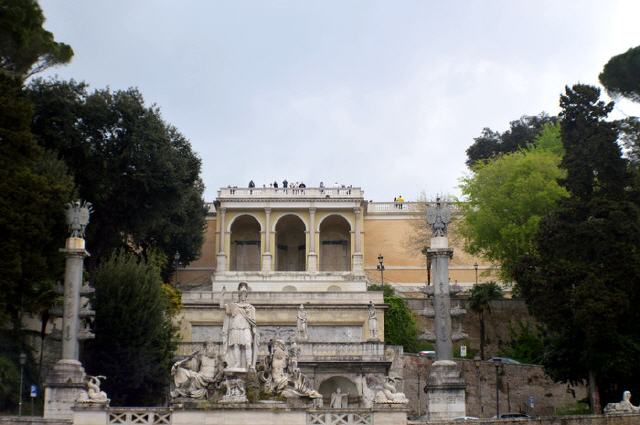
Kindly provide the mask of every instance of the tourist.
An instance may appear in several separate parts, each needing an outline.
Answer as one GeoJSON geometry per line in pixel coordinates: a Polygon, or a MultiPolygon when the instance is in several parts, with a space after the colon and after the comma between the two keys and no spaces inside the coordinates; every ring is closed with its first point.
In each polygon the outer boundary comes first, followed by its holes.
{"type": "Polygon", "coordinates": [[[249,188],[255,188],[255,184],[253,180],[250,180],[249,184],[248,185],[249,188]]]}
{"type": "Polygon", "coordinates": [[[399,209],[403,209],[404,198],[403,198],[401,194],[397,199],[398,207],[399,209]]]}
{"type": "Polygon", "coordinates": [[[288,186],[288,182],[285,178],[285,180],[283,180],[282,185],[284,189],[285,187],[285,190],[288,186]]]}
{"type": "Polygon", "coordinates": [[[394,208],[398,208],[397,197],[394,197],[393,201],[394,203],[394,208]]]}
{"type": "Polygon", "coordinates": [[[319,185],[320,188],[323,189],[324,189],[325,185],[324,187],[324,184],[322,180],[319,185]]]}
{"type": "Polygon", "coordinates": [[[306,186],[302,181],[299,185],[300,188],[306,188],[306,186]]]}
{"type": "Polygon", "coordinates": [[[277,181],[274,181],[273,183],[273,187],[277,189],[278,188],[278,184],[277,181]]]}

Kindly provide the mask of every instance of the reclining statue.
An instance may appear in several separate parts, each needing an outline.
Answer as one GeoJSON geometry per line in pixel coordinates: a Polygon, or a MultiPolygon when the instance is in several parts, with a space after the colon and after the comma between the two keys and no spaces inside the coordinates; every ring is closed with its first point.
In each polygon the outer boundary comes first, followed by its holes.
{"type": "Polygon", "coordinates": [[[617,403],[608,403],[604,409],[604,414],[627,413],[631,413],[640,412],[640,406],[634,406],[630,401],[631,395],[631,391],[624,391],[622,400],[617,403]]]}

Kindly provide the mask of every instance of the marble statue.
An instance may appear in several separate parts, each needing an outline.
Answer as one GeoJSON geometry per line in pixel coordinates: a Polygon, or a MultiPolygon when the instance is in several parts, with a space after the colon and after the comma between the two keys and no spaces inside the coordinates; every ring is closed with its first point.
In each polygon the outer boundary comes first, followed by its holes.
{"type": "Polygon", "coordinates": [[[608,415],[610,414],[623,413],[633,413],[640,412],[640,406],[635,406],[630,402],[631,396],[631,391],[624,391],[622,400],[617,403],[608,403],[604,409],[604,413],[608,415]]]}
{"type": "Polygon", "coordinates": [[[371,300],[368,305],[368,322],[370,338],[372,340],[379,340],[378,334],[377,323],[377,316],[375,306],[371,300]]]}
{"type": "Polygon", "coordinates": [[[307,340],[308,338],[307,319],[308,321],[307,313],[304,308],[303,304],[300,304],[297,314],[297,338],[300,340],[307,340]]]}
{"type": "Polygon", "coordinates": [[[404,393],[396,391],[396,383],[402,379],[396,376],[386,376],[383,380],[373,375],[368,375],[365,380],[365,384],[363,387],[363,403],[365,407],[372,407],[373,404],[408,404],[409,401],[404,393]]]}
{"type": "Polygon", "coordinates": [[[443,207],[440,201],[440,198],[437,198],[435,208],[428,208],[426,216],[427,222],[432,228],[432,237],[443,237],[447,235],[447,227],[451,220],[451,213],[448,207],[443,207]]]}
{"type": "Polygon", "coordinates": [[[338,387],[335,392],[331,394],[330,407],[333,408],[347,408],[348,406],[348,393],[342,393],[340,387],[338,387]]]}
{"type": "Polygon", "coordinates": [[[177,362],[172,366],[171,373],[173,380],[173,388],[171,392],[171,398],[182,397],[200,399],[205,399],[208,395],[208,389],[217,387],[222,380],[223,376],[224,363],[221,356],[215,356],[215,347],[213,342],[207,343],[203,352],[199,350],[184,359],[177,362]]]}
{"type": "Polygon", "coordinates": [[[108,404],[110,400],[105,392],[100,389],[101,381],[107,378],[101,375],[95,376],[86,375],[86,392],[83,393],[77,401],[80,403],[87,403],[108,404]]]}
{"type": "Polygon", "coordinates": [[[225,356],[225,360],[227,364],[227,370],[245,371],[249,369],[255,370],[259,337],[256,324],[255,307],[247,302],[248,284],[242,281],[238,286],[238,302],[232,302],[224,304],[225,315],[222,332],[223,344],[222,351],[225,356]]]}
{"type": "Polygon", "coordinates": [[[288,350],[282,339],[276,339],[272,343],[270,352],[265,357],[261,363],[258,372],[258,378],[266,394],[281,395],[287,398],[296,398],[305,397],[313,399],[322,398],[321,394],[316,391],[311,384],[308,379],[300,370],[297,365],[297,359],[298,351],[297,346],[294,341],[288,350]]]}

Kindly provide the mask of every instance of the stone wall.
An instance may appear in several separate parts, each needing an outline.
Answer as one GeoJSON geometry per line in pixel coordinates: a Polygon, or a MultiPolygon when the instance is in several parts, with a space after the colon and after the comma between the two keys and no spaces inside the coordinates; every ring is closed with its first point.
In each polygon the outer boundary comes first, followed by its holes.
{"type": "Polygon", "coordinates": [[[73,420],[49,419],[45,419],[41,417],[28,417],[24,416],[20,417],[16,416],[0,416],[0,425],[62,425],[71,425],[73,420]]]}
{"type": "MultiPolygon", "coordinates": [[[[542,417],[526,420],[528,421],[518,420],[493,420],[489,419],[472,422],[476,425],[491,425],[495,424],[504,425],[521,425],[525,424],[530,425],[636,425],[640,424],[640,414],[627,414],[623,415],[614,415],[610,416],[598,415],[584,415],[568,416],[542,417]]],[[[437,422],[438,425],[457,425],[461,422],[437,422]]],[[[427,423],[425,422],[413,421],[409,421],[408,424],[413,425],[422,425],[427,423]]],[[[432,424],[435,422],[428,422],[432,424]]]]}
{"type": "MultiPolygon", "coordinates": [[[[569,387],[565,384],[555,383],[545,373],[540,365],[504,365],[500,369],[498,382],[501,413],[522,411],[537,416],[552,415],[556,408],[573,405],[578,401],[587,397],[587,392],[585,386],[569,387]],[[528,405],[529,396],[533,396],[533,408],[528,405]]],[[[466,397],[467,415],[488,418],[496,416],[496,371],[493,363],[486,361],[477,363],[471,360],[458,360],[467,384],[466,397]]],[[[426,358],[410,354],[404,354],[403,360],[404,392],[410,400],[410,417],[416,417],[424,414],[426,397],[424,391],[425,382],[432,362],[426,358]]]]}

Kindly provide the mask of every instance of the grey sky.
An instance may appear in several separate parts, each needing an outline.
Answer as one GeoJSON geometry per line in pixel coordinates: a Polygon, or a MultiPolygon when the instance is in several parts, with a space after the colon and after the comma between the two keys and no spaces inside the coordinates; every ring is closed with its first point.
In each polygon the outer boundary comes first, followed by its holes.
{"type": "MultiPolygon", "coordinates": [[[[45,26],[61,41],[71,44],[75,52],[73,62],[50,73],[87,82],[93,87],[139,87],[148,103],[158,103],[166,120],[179,128],[202,158],[207,201],[213,200],[218,186],[245,185],[252,178],[259,186],[274,180],[304,181],[309,187],[336,182],[364,187],[366,199],[389,200],[399,194],[413,200],[420,193],[457,193],[458,179],[465,174],[465,151],[484,126],[501,131],[523,114],[558,113],[558,97],[565,84],[595,83],[604,63],[612,56],[640,44],[640,1],[510,1],[334,1],[40,0],[47,19],[45,26]]],[[[618,109],[638,115],[638,106],[625,102],[618,109]]]]}

